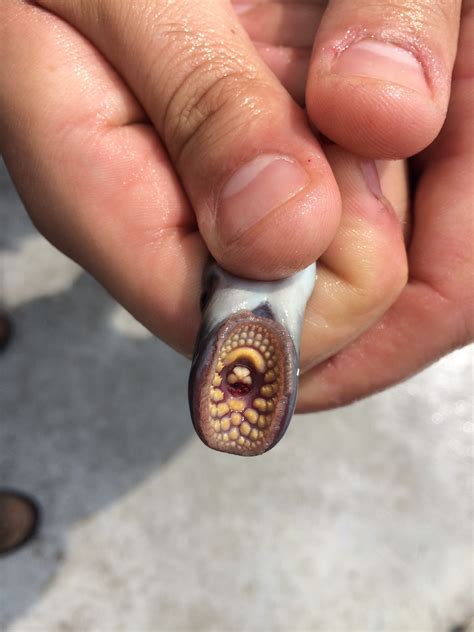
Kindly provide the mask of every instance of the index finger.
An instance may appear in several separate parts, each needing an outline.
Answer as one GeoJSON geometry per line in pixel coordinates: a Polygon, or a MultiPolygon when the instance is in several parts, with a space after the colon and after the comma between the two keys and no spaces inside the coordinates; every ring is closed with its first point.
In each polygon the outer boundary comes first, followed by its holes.
{"type": "Polygon", "coordinates": [[[275,279],[285,277],[307,266],[320,256],[334,236],[340,217],[340,196],[332,172],[303,112],[259,57],[229,3],[221,0],[178,0],[147,0],[137,3],[120,0],[90,0],[86,1],[38,0],[40,4],[68,21],[93,43],[119,72],[145,109],[168,152],[196,215],[200,231],[211,253],[221,266],[239,276],[261,279],[275,279]]]}

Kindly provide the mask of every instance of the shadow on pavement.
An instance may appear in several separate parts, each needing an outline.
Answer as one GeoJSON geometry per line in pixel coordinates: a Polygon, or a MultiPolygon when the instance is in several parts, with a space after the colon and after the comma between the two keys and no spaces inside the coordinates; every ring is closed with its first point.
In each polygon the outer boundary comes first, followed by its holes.
{"type": "Polygon", "coordinates": [[[24,304],[12,313],[16,334],[9,347],[0,357],[0,478],[1,484],[21,489],[36,496],[43,509],[44,522],[40,537],[21,551],[2,560],[1,584],[0,629],[4,627],[31,606],[52,579],[67,547],[66,534],[72,523],[85,520],[126,493],[169,459],[193,433],[186,398],[188,362],[156,339],[130,339],[112,327],[110,317],[115,305],[102,288],[86,274],[82,274],[69,290],[24,304]]]}

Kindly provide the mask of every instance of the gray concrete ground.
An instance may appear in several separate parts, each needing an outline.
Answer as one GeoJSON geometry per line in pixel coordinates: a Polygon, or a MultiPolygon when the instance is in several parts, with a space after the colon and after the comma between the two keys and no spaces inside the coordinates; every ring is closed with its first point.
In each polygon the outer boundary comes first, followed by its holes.
{"type": "Polygon", "coordinates": [[[470,349],[460,350],[404,384],[348,408],[295,419],[285,439],[270,454],[251,460],[212,453],[199,442],[192,431],[185,398],[188,362],[149,335],[87,275],[47,244],[31,226],[4,171],[0,170],[2,296],[13,317],[17,334],[8,352],[0,357],[0,482],[34,492],[44,507],[44,523],[39,539],[20,552],[0,561],[0,629],[11,632],[44,631],[204,631],[445,632],[468,620],[474,612],[472,515],[473,437],[470,349]]]}

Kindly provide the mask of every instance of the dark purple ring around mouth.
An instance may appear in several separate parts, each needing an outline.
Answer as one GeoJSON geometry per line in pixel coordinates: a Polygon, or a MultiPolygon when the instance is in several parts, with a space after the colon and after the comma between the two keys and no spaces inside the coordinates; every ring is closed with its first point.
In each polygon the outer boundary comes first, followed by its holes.
{"type": "Polygon", "coordinates": [[[189,396],[193,423],[198,434],[205,444],[214,449],[243,456],[253,456],[261,454],[272,448],[282,437],[292,416],[296,399],[297,379],[297,354],[292,340],[286,329],[272,318],[258,315],[250,311],[240,311],[221,323],[198,345],[190,375],[189,396]]]}

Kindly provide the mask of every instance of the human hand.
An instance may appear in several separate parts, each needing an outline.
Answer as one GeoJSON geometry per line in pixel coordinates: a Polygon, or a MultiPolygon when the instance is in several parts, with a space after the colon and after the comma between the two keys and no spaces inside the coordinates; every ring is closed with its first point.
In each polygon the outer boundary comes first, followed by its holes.
{"type": "Polygon", "coordinates": [[[35,224],[51,242],[86,268],[148,328],[182,352],[190,353],[200,323],[199,300],[202,272],[209,250],[222,266],[242,276],[265,278],[286,276],[314,261],[331,242],[339,220],[340,196],[332,172],[302,110],[258,56],[231,6],[216,0],[198,3],[157,1],[144,3],[123,1],[35,3],[8,0],[2,3],[0,25],[0,147],[16,186],[35,224]],[[252,169],[257,177],[251,185],[252,169]]]}
{"type": "MultiPolygon", "coordinates": [[[[119,75],[73,28],[38,8],[12,1],[4,10],[1,84],[2,150],[22,196],[39,228],[59,247],[81,263],[153,331],[182,351],[189,351],[198,325],[198,297],[201,272],[208,247],[222,265],[243,276],[280,277],[304,266],[326,249],[338,220],[338,197],[327,164],[298,111],[246,47],[232,15],[215,2],[200,6],[199,30],[167,29],[180,45],[156,61],[157,3],[148,3],[142,16],[127,14],[127,4],[104,2],[96,15],[94,2],[81,14],[81,3],[42,2],[82,31],[119,70],[119,75]],[[212,213],[220,187],[245,154],[255,156],[269,150],[271,154],[281,150],[304,163],[309,182],[290,202],[229,243],[222,239],[212,213]],[[156,124],[193,205],[205,244],[196,229],[195,219],[162,145],[148,121],[156,124]],[[230,58],[211,27],[216,17],[218,34],[231,23],[230,58]],[[191,100],[197,90],[203,97],[196,108],[191,100]],[[233,55],[237,54],[238,72],[233,76],[233,55]],[[127,80],[140,104],[122,81],[127,80]]],[[[320,281],[309,309],[302,357],[307,368],[341,348],[380,318],[405,284],[406,266],[402,234],[395,215],[380,202],[372,163],[363,163],[370,182],[368,188],[358,160],[333,147],[327,150],[339,181],[345,178],[343,222],[320,267],[320,281]]],[[[380,156],[407,155],[413,148],[404,137],[426,144],[442,122],[443,84],[449,86],[449,54],[433,99],[427,94],[414,103],[422,114],[422,134],[413,134],[413,128],[386,126],[412,114],[403,104],[413,98],[413,90],[391,95],[386,85],[373,86],[389,92],[386,111],[393,114],[362,137],[369,150],[386,131],[395,145],[380,156]]],[[[401,217],[406,207],[400,165],[391,163],[382,170],[382,190],[401,217]]],[[[303,407],[318,407],[351,399],[333,395],[321,377],[318,402],[309,376],[329,365],[324,364],[303,377],[301,393],[303,407]]],[[[331,136],[317,120],[318,110],[308,107],[314,121],[331,136]]],[[[345,393],[352,374],[340,383],[345,393]]],[[[456,28],[450,25],[450,42],[454,41],[456,28]]],[[[363,114],[370,100],[355,111],[363,114]]],[[[280,75],[289,69],[280,61],[280,75]]]]}
{"type": "MultiPolygon", "coordinates": [[[[390,240],[389,209],[361,200],[353,183],[359,169],[357,159],[334,145],[327,154],[341,189],[343,206],[341,226],[333,243],[320,259],[318,283],[307,310],[302,349],[303,375],[300,381],[299,411],[308,411],[344,404],[401,380],[453,349],[471,341],[473,333],[472,305],[473,183],[473,62],[471,44],[474,33],[474,1],[464,2],[458,47],[457,26],[459,2],[359,2],[341,0],[328,3],[245,3],[239,13],[262,56],[298,101],[304,101],[314,125],[340,146],[371,159],[416,157],[407,164],[412,187],[411,200],[395,163],[377,160],[381,189],[404,226],[406,250],[393,230],[390,240]],[[353,225],[362,227],[364,235],[381,249],[367,260],[363,235],[352,235],[353,225]],[[390,309],[387,304],[397,296],[397,277],[406,268],[408,281],[390,309]],[[388,41],[414,52],[414,57],[381,44],[388,41]],[[450,93],[450,69],[456,59],[450,93]],[[416,57],[422,62],[424,72],[417,66],[416,57]],[[293,30],[281,28],[291,23],[293,30]],[[344,230],[352,232],[345,240],[344,230]]],[[[374,167],[363,165],[371,187],[378,198],[374,167]]]]}

